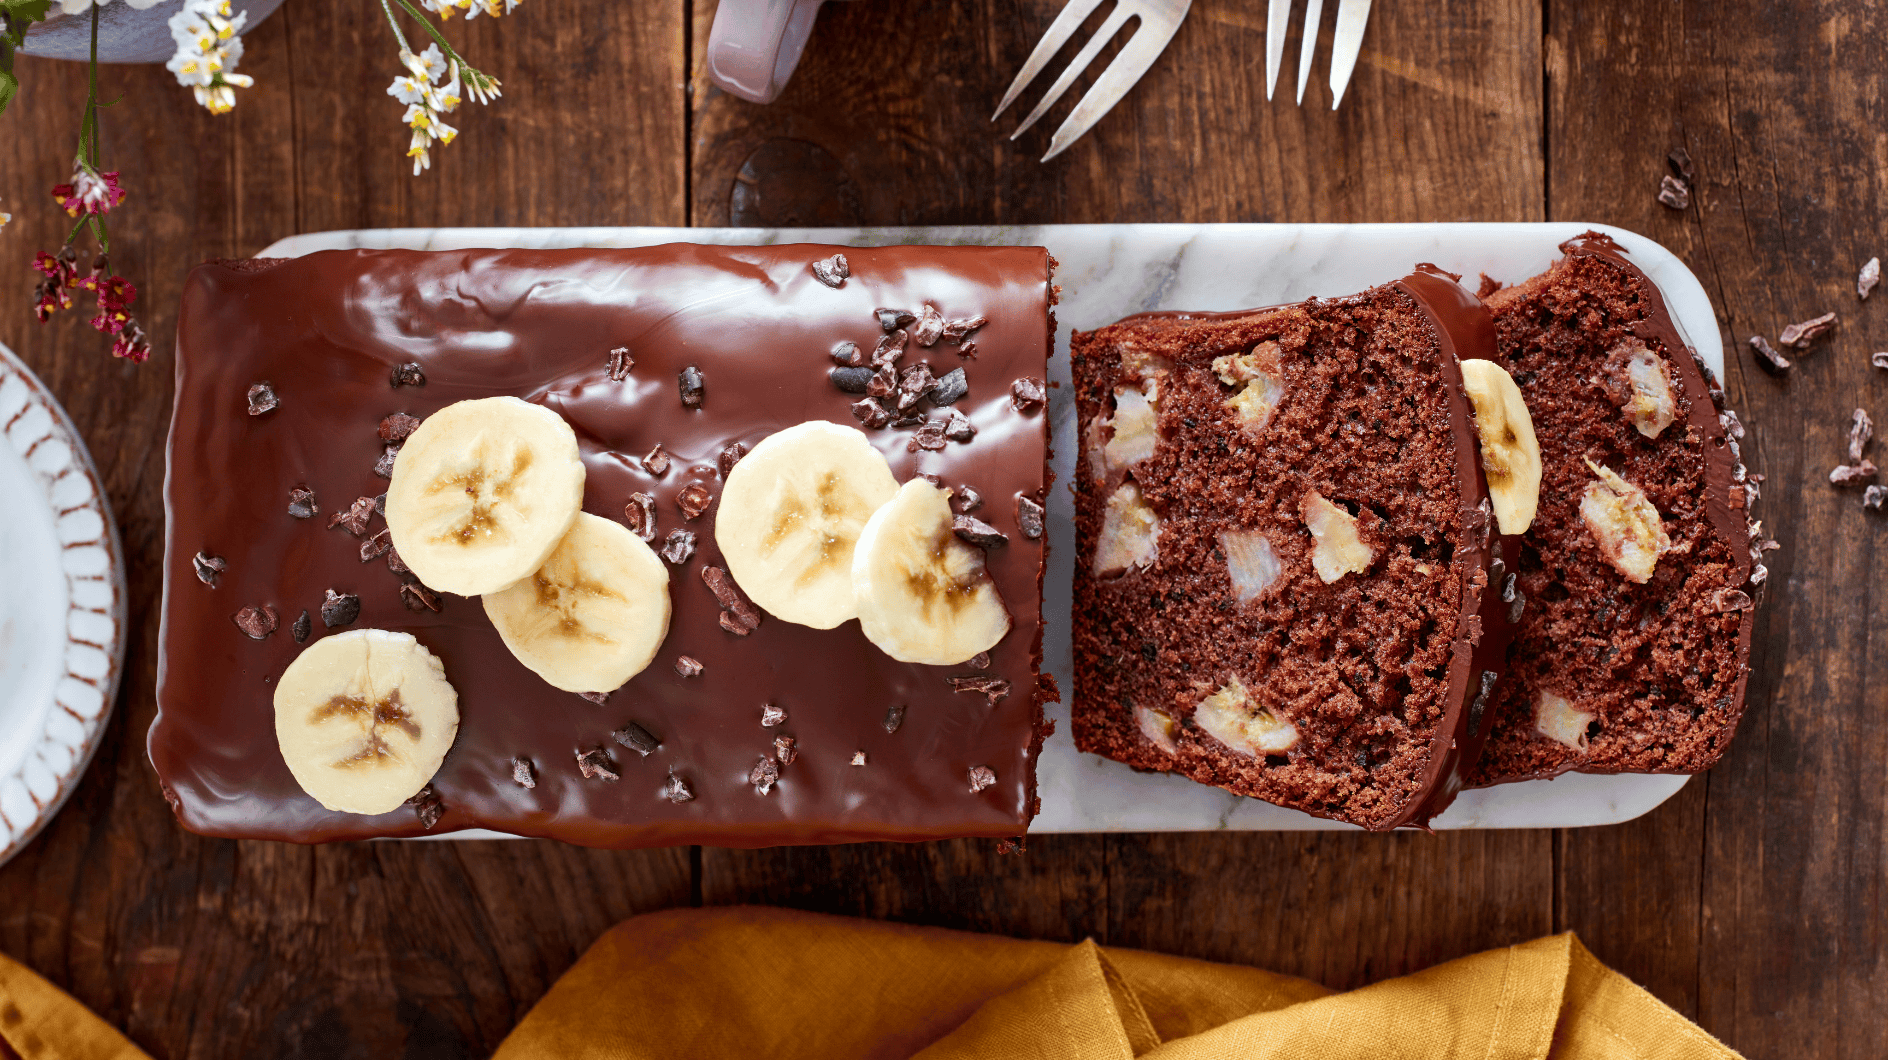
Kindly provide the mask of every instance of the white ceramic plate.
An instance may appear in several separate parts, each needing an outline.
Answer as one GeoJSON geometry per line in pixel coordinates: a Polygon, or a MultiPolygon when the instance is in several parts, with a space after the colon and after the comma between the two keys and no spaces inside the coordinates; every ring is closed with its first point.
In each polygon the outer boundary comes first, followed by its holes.
{"type": "MultiPolygon", "coordinates": [[[[1077,445],[1067,354],[1069,332],[1095,328],[1132,313],[1159,309],[1230,310],[1347,294],[1399,278],[1421,261],[1463,274],[1472,287],[1479,273],[1512,283],[1544,271],[1558,256],[1558,244],[1591,228],[1611,234],[1660,287],[1680,328],[1715,374],[1723,375],[1723,349],[1713,310],[1701,284],[1676,256],[1643,236],[1615,228],[1573,223],[1503,224],[1443,223],[1414,225],[1153,224],[844,229],[583,228],[399,229],[329,232],[290,237],[261,252],[258,257],[291,257],[319,250],[360,247],[446,250],[493,247],[631,247],[673,242],[740,244],[815,242],[847,245],[954,244],[1046,246],[1059,261],[1058,356],[1051,365],[1052,412],[1057,483],[1072,482],[1077,445]]],[[[1037,833],[1123,831],[1266,830],[1335,830],[1349,827],[1168,775],[1136,773],[1124,765],[1074,750],[1066,703],[1048,711],[1058,725],[1038,764],[1041,811],[1030,831],[1037,833]]],[[[1437,829],[1594,826],[1631,820],[1663,802],[1686,784],[1687,776],[1572,775],[1466,792],[1432,823],[1437,829]]],[[[1049,503],[1051,554],[1045,584],[1045,615],[1068,615],[1072,596],[1073,500],[1067,489],[1055,489],[1049,503]]],[[[1051,621],[1045,626],[1045,666],[1068,696],[1074,687],[1067,624],[1051,621]]],[[[467,831],[447,838],[481,838],[496,834],[467,831]]]]}
{"type": "Polygon", "coordinates": [[[0,345],[0,518],[0,864],[18,852],[51,819],[74,788],[96,749],[114,700],[123,663],[126,595],[121,545],[94,465],[69,418],[34,374],[5,345],[0,345]]]}

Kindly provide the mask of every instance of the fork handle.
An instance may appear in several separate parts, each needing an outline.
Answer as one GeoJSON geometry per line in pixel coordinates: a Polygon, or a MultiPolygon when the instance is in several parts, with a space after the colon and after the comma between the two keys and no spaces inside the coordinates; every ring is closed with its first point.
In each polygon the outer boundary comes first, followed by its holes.
{"type": "Polygon", "coordinates": [[[721,0],[712,26],[706,50],[706,68],[709,78],[725,91],[756,103],[770,103],[785,86],[801,57],[819,9],[826,0],[721,0]]]}

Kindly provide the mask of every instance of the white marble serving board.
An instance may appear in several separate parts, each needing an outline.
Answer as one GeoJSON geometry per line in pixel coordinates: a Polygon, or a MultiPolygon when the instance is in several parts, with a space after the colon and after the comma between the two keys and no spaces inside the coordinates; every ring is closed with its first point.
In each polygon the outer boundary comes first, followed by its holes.
{"type": "MultiPolygon", "coordinates": [[[[472,248],[634,247],[676,242],[728,244],[827,243],[844,245],[953,244],[1045,246],[1058,259],[1057,356],[1051,364],[1053,426],[1057,483],[1071,483],[1077,445],[1067,354],[1069,332],[1094,328],[1146,310],[1229,310],[1347,294],[1399,278],[1422,261],[1474,279],[1481,273],[1511,283],[1541,272],[1558,257],[1557,244],[1592,228],[1608,233],[1659,284],[1681,329],[1714,372],[1723,375],[1723,349],[1713,310],[1701,284],[1676,256],[1641,235],[1605,226],[1565,223],[1513,224],[1439,223],[1414,225],[1152,224],[833,229],[599,228],[392,229],[314,233],[281,240],[257,256],[284,257],[337,248],[467,249],[472,248]]],[[[1140,774],[1119,763],[1075,751],[1066,703],[1049,708],[1058,728],[1039,760],[1040,813],[1030,831],[1037,833],[1131,831],[1264,830],[1334,830],[1351,828],[1168,775],[1140,774]]],[[[1437,829],[1576,827],[1620,823],[1646,813],[1682,788],[1686,776],[1575,775],[1466,792],[1433,823],[1437,829]]],[[[1074,688],[1068,626],[1073,574],[1073,499],[1067,488],[1056,488],[1049,499],[1051,553],[1045,585],[1045,666],[1068,697],[1074,688]]],[[[460,832],[446,838],[476,838],[496,833],[460,832]]]]}

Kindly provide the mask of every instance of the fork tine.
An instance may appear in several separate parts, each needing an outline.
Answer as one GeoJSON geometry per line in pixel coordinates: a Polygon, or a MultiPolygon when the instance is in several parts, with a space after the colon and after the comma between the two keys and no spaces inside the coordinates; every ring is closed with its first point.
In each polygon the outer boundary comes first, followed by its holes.
{"type": "Polygon", "coordinates": [[[1268,101],[1272,99],[1281,64],[1289,18],[1291,0],[1268,0],[1266,39],[1266,64],[1267,88],[1266,97],[1268,101]]]}
{"type": "Polygon", "coordinates": [[[1303,25],[1297,84],[1296,104],[1301,105],[1314,60],[1323,0],[1308,0],[1306,13],[1303,25]]]}
{"type": "MultiPolygon", "coordinates": [[[[1117,4],[1101,28],[1087,43],[1009,138],[1014,140],[1030,128],[1059,99],[1133,14],[1126,4],[1117,4]]],[[[1134,37],[1142,36],[1138,30],[1134,37]]]]}
{"type": "Polygon", "coordinates": [[[1100,6],[1103,0],[1069,0],[1039,42],[1015,78],[990,119],[994,122],[1016,98],[1074,33],[1090,13],[1100,6]]]}
{"type": "Polygon", "coordinates": [[[1040,161],[1046,162],[1059,154],[1083,135],[1123,97],[1151,67],[1177,32],[1192,1],[1183,0],[1170,26],[1153,26],[1145,16],[1133,36],[1115,57],[1054,134],[1049,149],[1040,161]]]}
{"type": "Polygon", "coordinates": [[[1334,27],[1334,45],[1331,62],[1330,83],[1333,93],[1333,110],[1337,109],[1357,62],[1372,0],[1340,0],[1334,27]]]}

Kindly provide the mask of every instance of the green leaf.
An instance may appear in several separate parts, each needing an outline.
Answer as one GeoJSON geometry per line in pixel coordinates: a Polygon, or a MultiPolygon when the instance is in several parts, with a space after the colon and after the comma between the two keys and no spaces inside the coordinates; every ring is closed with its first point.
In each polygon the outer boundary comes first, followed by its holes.
{"type": "Polygon", "coordinates": [[[44,21],[53,0],[0,0],[0,7],[4,7],[8,15],[13,19],[30,22],[44,21]]]}
{"type": "Polygon", "coordinates": [[[0,71],[0,113],[4,113],[5,109],[17,93],[19,88],[19,82],[16,76],[9,71],[0,71]]]}

